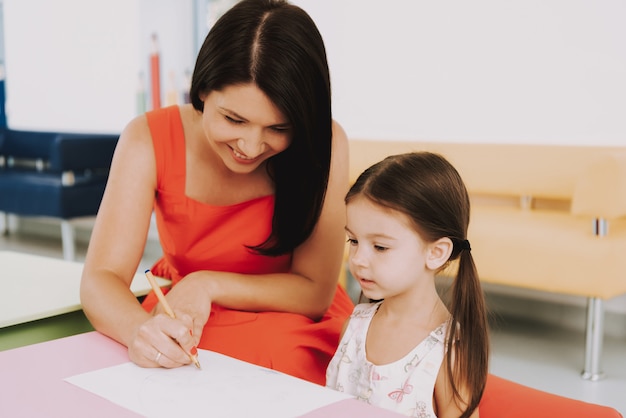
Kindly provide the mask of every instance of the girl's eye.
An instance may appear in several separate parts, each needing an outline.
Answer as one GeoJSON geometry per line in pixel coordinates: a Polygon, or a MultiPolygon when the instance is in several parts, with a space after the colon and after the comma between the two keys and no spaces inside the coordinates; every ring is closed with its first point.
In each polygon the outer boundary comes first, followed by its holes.
{"type": "Polygon", "coordinates": [[[389,248],[378,245],[374,245],[375,250],[379,252],[383,252],[387,250],[389,248]]]}
{"type": "Polygon", "coordinates": [[[347,242],[351,245],[354,246],[358,244],[358,241],[356,239],[348,238],[347,242]]]}

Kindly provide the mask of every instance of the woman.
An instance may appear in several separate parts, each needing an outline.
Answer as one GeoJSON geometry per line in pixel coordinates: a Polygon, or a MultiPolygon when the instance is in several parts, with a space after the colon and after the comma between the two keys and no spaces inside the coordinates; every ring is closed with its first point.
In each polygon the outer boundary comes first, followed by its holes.
{"type": "Polygon", "coordinates": [[[198,348],[210,349],[324,385],[326,367],[338,343],[341,326],[352,310],[352,303],[337,281],[343,250],[345,217],[342,198],[348,188],[348,148],[346,134],[331,118],[329,74],[323,41],[312,19],[301,9],[280,0],[243,0],[222,16],[210,31],[198,55],[190,91],[192,103],[152,111],[131,121],[122,132],[89,246],[81,284],[81,298],[85,312],[96,329],[127,346],[130,360],[143,367],[177,367],[188,363],[198,348]],[[168,318],[152,293],[140,305],[128,288],[142,256],[153,208],[164,255],[151,269],[155,275],[171,279],[173,284],[166,296],[177,318],[168,318]]]}

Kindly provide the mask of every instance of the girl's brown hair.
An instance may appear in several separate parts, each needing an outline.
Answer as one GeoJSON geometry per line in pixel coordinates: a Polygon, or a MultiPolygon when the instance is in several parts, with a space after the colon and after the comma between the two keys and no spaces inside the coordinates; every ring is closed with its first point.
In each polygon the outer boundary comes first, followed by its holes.
{"type": "Polygon", "coordinates": [[[415,152],[391,156],[365,170],[350,189],[345,199],[347,204],[354,196],[361,195],[380,205],[402,212],[411,219],[416,231],[425,241],[430,242],[446,237],[452,241],[453,249],[450,258],[441,269],[445,269],[452,260],[458,259],[458,270],[451,289],[452,295],[447,305],[452,317],[452,323],[448,330],[446,357],[448,375],[455,398],[460,404],[468,403],[462,417],[469,417],[479,404],[485,387],[488,371],[489,343],[486,305],[467,237],[467,233],[470,217],[470,201],[465,185],[456,169],[441,155],[428,152],[415,152]],[[463,399],[459,391],[460,386],[469,388],[469,399],[463,399]]]}

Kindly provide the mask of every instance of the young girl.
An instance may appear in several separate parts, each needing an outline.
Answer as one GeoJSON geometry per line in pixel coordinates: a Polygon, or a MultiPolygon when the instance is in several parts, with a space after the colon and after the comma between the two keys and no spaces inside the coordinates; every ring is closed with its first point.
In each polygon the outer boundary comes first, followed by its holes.
{"type": "Polygon", "coordinates": [[[391,156],[364,171],[346,195],[350,271],[362,288],[362,295],[375,302],[358,304],[347,323],[338,348],[327,370],[327,387],[355,395],[360,400],[410,416],[419,417],[478,417],[477,407],[482,395],[488,372],[488,328],[485,304],[467,236],[470,207],[469,198],[463,182],[455,168],[441,155],[425,152],[391,156]],[[452,296],[447,307],[441,299],[435,286],[435,275],[459,258],[457,275],[452,286],[452,296]]]}

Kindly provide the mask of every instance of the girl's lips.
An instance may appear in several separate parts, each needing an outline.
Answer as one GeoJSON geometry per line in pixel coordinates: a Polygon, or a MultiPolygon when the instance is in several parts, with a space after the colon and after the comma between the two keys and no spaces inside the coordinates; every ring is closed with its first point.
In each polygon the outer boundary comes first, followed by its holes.
{"type": "Polygon", "coordinates": [[[362,288],[363,287],[372,287],[375,285],[375,281],[363,278],[358,278],[358,281],[362,288]]]}

